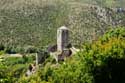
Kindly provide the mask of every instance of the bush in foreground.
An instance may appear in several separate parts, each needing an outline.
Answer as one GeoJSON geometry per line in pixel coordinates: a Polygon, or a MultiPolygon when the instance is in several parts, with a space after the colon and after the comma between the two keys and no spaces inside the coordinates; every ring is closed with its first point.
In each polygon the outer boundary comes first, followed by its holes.
{"type": "Polygon", "coordinates": [[[125,66],[125,41],[124,32],[125,28],[117,28],[117,29],[107,32],[102,38],[97,41],[96,41],[91,44],[89,44],[83,45],[83,47],[81,51],[75,55],[65,60],[66,61],[58,65],[57,64],[53,64],[50,62],[46,63],[46,65],[39,70],[37,74],[32,76],[24,80],[27,82],[33,83],[34,80],[34,82],[45,83],[100,83],[104,82],[104,83],[108,82],[113,83],[124,83],[125,81],[124,79],[125,75],[124,71],[125,69],[124,64],[125,66]]]}

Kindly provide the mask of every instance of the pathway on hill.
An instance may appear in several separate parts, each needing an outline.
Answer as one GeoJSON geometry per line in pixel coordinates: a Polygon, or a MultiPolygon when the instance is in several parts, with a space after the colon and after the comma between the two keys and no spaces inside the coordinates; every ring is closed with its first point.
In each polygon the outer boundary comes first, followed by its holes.
{"type": "Polygon", "coordinates": [[[22,57],[24,55],[18,54],[4,54],[6,55],[1,55],[0,58],[1,59],[5,57],[22,57]]]}

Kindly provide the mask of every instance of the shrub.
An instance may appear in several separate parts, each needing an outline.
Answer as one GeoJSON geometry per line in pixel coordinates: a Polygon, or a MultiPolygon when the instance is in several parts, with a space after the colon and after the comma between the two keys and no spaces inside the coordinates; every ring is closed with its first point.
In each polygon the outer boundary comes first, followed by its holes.
{"type": "MultiPolygon", "coordinates": [[[[125,66],[125,38],[122,31],[120,33],[118,29],[114,29],[113,32],[114,33],[107,36],[109,37],[105,36],[111,32],[107,32],[102,38],[102,39],[96,41],[90,44],[87,44],[83,45],[83,47],[80,52],[73,56],[65,59],[65,61],[59,64],[53,64],[50,62],[46,62],[46,63],[43,68],[42,66],[37,73],[29,78],[25,79],[25,82],[29,82],[31,83],[35,82],[48,83],[102,83],[100,82],[109,83],[124,83],[125,81],[124,79],[125,75],[124,71],[125,69],[124,64],[125,66]],[[105,38],[105,37],[107,37],[106,41],[105,38]],[[110,36],[111,35],[113,36],[110,36]]],[[[24,79],[20,77],[20,81],[24,81],[24,79]]],[[[119,29],[124,31],[125,28],[119,28],[119,29]]]]}
{"type": "Polygon", "coordinates": [[[37,51],[38,51],[36,47],[30,46],[27,47],[23,49],[25,49],[25,53],[37,53],[37,51]]]}
{"type": "MultiPolygon", "coordinates": [[[[108,82],[112,83],[125,82],[124,78],[125,76],[125,72],[124,74],[125,66],[124,68],[125,62],[125,41],[123,33],[125,32],[123,32],[125,29],[123,28],[119,28],[112,31],[116,33],[111,34],[109,35],[113,35],[107,38],[109,39],[105,41],[103,40],[99,40],[91,44],[84,45],[82,50],[71,58],[67,59],[66,61],[59,65],[56,65],[56,67],[52,67],[52,65],[46,65],[42,71],[41,75],[41,79],[47,82],[56,83],[91,83],[96,82],[94,83],[108,82]]],[[[103,39],[105,36],[106,35],[110,33],[111,32],[107,32],[102,38],[103,39]]]]}

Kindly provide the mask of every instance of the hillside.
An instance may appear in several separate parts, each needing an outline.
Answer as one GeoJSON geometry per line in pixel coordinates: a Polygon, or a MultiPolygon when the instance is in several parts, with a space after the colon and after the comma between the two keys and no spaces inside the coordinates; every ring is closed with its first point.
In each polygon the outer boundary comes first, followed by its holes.
{"type": "MultiPolygon", "coordinates": [[[[1,45],[5,47],[6,48],[11,48],[16,49],[17,47],[20,48],[24,48],[28,46],[38,47],[42,47],[46,46],[50,44],[55,44],[56,42],[56,31],[59,27],[64,25],[68,27],[71,31],[70,42],[77,46],[82,45],[80,44],[87,41],[91,41],[94,39],[92,38],[96,38],[101,34],[102,34],[107,30],[109,26],[118,26],[116,25],[124,26],[124,22],[125,20],[123,19],[125,16],[123,12],[118,13],[110,8],[106,8],[109,6],[107,4],[100,6],[99,1],[99,0],[90,1],[86,0],[77,0],[79,1],[71,0],[58,1],[56,0],[0,0],[0,41],[1,45]]],[[[117,0],[116,0],[117,4],[119,4],[117,0]]],[[[111,0],[112,3],[113,0],[111,0]]]]}
{"type": "Polygon", "coordinates": [[[29,78],[24,76],[25,77],[20,78],[20,82],[24,82],[25,83],[29,82],[34,83],[34,82],[43,83],[124,83],[125,81],[124,79],[125,75],[124,71],[125,69],[124,64],[125,66],[125,29],[124,27],[120,28],[120,27],[116,29],[112,29],[106,32],[101,38],[94,42],[93,43],[83,44],[83,46],[80,52],[79,52],[73,56],[65,59],[64,62],[60,62],[57,64],[56,64],[51,60],[53,59],[48,58],[45,63],[43,67],[40,67],[39,71],[34,75],[33,75],[30,77],[29,78]]]}
{"type": "Polygon", "coordinates": [[[27,76],[26,74],[28,68],[29,70],[29,65],[35,60],[35,56],[29,56],[20,58],[18,57],[10,57],[0,58],[0,83],[65,83],[63,82],[68,83],[124,83],[125,81],[124,79],[125,75],[124,71],[125,69],[124,64],[125,66],[125,29],[124,27],[120,27],[118,28],[109,30],[102,36],[98,39],[92,43],[83,44],[83,46],[79,52],[71,57],[65,58],[65,60],[63,61],[55,62],[53,58],[50,55],[45,61],[45,62],[39,65],[38,70],[33,73],[32,73],[27,76]]]}
{"type": "Polygon", "coordinates": [[[124,73],[125,67],[125,18],[125,0],[0,0],[0,83],[104,83],[125,83],[125,71],[124,73]],[[72,44],[68,44],[62,51],[58,51],[57,48],[58,46],[56,45],[57,29],[62,26],[68,27],[70,36],[69,41],[72,44]]]}

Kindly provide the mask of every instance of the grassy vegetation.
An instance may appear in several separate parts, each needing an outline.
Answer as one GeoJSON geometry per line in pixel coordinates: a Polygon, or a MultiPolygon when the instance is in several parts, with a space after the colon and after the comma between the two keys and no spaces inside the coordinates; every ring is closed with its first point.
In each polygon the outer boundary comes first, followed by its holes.
{"type": "MultiPolygon", "coordinates": [[[[98,8],[101,8],[100,6],[99,0],[77,0],[79,1],[71,0],[65,0],[61,1],[53,0],[50,1],[46,0],[34,0],[36,1],[30,0],[15,0],[1,0],[0,7],[0,45],[2,45],[7,48],[11,48],[15,49],[29,47],[27,46],[39,47],[43,47],[47,45],[56,43],[56,30],[61,26],[66,25],[71,31],[71,36],[70,40],[74,45],[78,45],[85,41],[85,40],[90,41],[92,40],[94,32],[97,36],[104,33],[108,26],[113,25],[111,24],[118,22],[120,19],[121,23],[115,24],[120,26],[124,25],[124,14],[118,14],[115,12],[106,9],[104,13],[102,20],[100,18],[97,11],[90,8],[95,3],[96,3],[98,8]],[[111,11],[111,15],[107,13],[111,11]],[[105,20],[106,17],[106,22],[105,20]]],[[[109,1],[113,1],[115,0],[111,0],[109,1]]],[[[103,9],[105,9],[106,8],[102,8],[103,9]]],[[[104,2],[103,0],[101,1],[104,2]]]]}
{"type": "Polygon", "coordinates": [[[34,82],[43,83],[82,83],[98,83],[103,82],[112,83],[116,83],[121,82],[119,83],[125,82],[124,78],[125,74],[124,72],[125,66],[124,68],[125,60],[125,36],[124,32],[125,28],[121,28],[113,30],[112,30],[108,32],[100,39],[90,44],[85,44],[80,52],[73,56],[65,60],[66,61],[58,65],[52,66],[54,65],[50,62],[46,63],[46,65],[39,70],[39,72],[29,78],[26,78],[24,77],[20,79],[20,83],[22,82],[25,83],[29,82],[34,83],[34,82]]]}
{"type": "Polygon", "coordinates": [[[29,64],[33,63],[34,59],[35,60],[34,56],[30,56],[22,58],[20,57],[7,57],[3,56],[5,57],[1,58],[0,63],[0,83],[13,83],[17,82],[20,77],[24,76],[28,68],[29,64]]]}
{"type": "Polygon", "coordinates": [[[60,65],[53,64],[53,62],[52,58],[48,58],[46,61],[36,74],[28,78],[24,76],[24,75],[29,64],[29,63],[33,62],[33,57],[17,58],[5,57],[2,61],[1,59],[0,68],[0,76],[2,80],[2,83],[7,83],[19,81],[19,83],[23,83],[32,82],[30,83],[36,82],[40,82],[49,83],[47,82],[54,83],[58,83],[56,82],[63,83],[64,81],[67,83],[71,82],[74,83],[80,83],[78,82],[87,83],[92,83],[94,82],[99,83],[103,81],[108,82],[110,81],[112,83],[124,82],[124,78],[125,74],[123,73],[124,71],[124,65],[123,67],[125,60],[124,61],[125,55],[125,37],[125,29],[124,27],[122,28],[116,28],[114,31],[113,29],[108,32],[106,32],[106,34],[98,40],[90,44],[85,44],[80,52],[74,56],[66,60],[62,63],[60,63],[60,65]]]}
{"type": "Polygon", "coordinates": [[[125,64],[125,32],[125,12],[119,12],[116,10],[110,9],[118,7],[124,8],[125,0],[66,0],[0,0],[0,79],[0,83],[55,83],[96,83],[106,82],[115,83],[121,82],[119,83],[125,83],[124,77],[125,77],[124,71],[125,69],[123,65],[125,64]],[[54,59],[49,58],[44,62],[37,73],[30,77],[25,77],[24,75],[28,66],[34,59],[34,57],[15,58],[7,57],[3,54],[9,53],[8,54],[22,53],[21,54],[33,53],[37,52],[47,46],[51,44],[56,44],[56,34],[57,28],[64,25],[70,29],[70,42],[75,46],[81,47],[83,49],[79,53],[59,64],[55,64],[54,59]],[[110,29],[112,31],[105,32],[110,29]]]}

